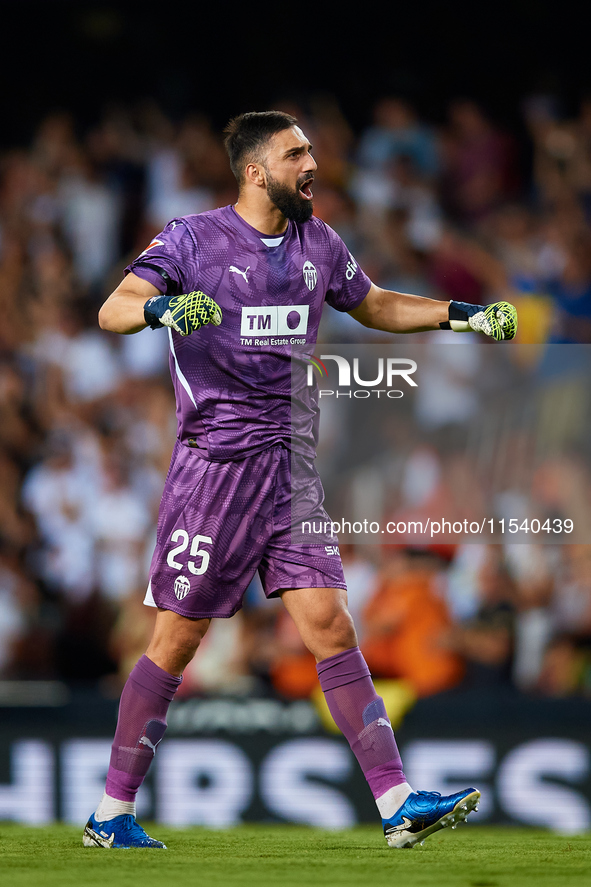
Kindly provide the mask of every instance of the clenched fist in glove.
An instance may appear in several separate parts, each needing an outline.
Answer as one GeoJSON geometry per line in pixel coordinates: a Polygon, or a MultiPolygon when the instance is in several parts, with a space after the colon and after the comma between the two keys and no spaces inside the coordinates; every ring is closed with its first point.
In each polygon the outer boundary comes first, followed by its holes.
{"type": "Polygon", "coordinates": [[[440,324],[441,329],[450,329],[457,332],[467,332],[472,331],[481,332],[497,341],[513,339],[516,335],[518,322],[517,312],[514,306],[507,302],[503,301],[484,306],[476,305],[451,300],[449,308],[448,321],[440,324]]]}
{"type": "Polygon", "coordinates": [[[222,312],[218,304],[210,297],[200,291],[196,291],[176,296],[157,296],[150,299],[144,304],[144,315],[146,322],[153,330],[165,326],[174,329],[182,336],[187,336],[209,323],[219,326],[222,320],[222,312]]]}

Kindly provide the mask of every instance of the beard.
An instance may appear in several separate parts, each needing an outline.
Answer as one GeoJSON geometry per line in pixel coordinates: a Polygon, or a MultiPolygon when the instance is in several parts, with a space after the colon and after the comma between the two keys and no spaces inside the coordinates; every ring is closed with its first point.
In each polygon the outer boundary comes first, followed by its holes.
{"type": "Polygon", "coordinates": [[[276,206],[287,219],[299,223],[307,222],[311,217],[313,213],[313,200],[308,200],[301,196],[299,189],[302,183],[311,177],[307,176],[293,189],[273,178],[267,172],[267,194],[272,203],[276,206]]]}

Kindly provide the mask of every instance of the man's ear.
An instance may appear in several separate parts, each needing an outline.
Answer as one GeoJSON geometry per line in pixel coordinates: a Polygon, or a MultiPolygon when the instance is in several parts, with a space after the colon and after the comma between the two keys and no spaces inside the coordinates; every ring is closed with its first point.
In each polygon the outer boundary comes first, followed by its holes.
{"type": "Polygon", "coordinates": [[[244,176],[245,181],[258,187],[263,187],[266,182],[266,178],[264,170],[261,164],[253,162],[246,165],[244,176]]]}

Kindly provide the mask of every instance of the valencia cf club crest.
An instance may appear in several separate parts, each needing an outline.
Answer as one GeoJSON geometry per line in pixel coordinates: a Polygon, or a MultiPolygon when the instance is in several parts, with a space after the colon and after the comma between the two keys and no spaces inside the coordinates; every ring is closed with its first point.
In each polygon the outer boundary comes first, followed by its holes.
{"type": "Polygon", "coordinates": [[[186,597],[190,590],[190,582],[186,577],[182,576],[178,576],[175,581],[174,586],[174,591],[176,596],[179,601],[186,597]]]}
{"type": "Polygon", "coordinates": [[[314,265],[309,260],[304,263],[303,269],[303,274],[304,280],[309,290],[312,291],[315,287],[317,283],[318,276],[317,271],[314,265]]]}

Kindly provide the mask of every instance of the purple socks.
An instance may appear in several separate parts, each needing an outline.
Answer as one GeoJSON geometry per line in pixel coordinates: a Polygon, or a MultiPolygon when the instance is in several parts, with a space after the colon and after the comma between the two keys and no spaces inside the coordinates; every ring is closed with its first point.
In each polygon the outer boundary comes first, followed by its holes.
{"type": "Polygon", "coordinates": [[[168,674],[144,655],[139,660],[132,670],[122,692],[119,709],[118,723],[113,743],[106,785],[106,794],[121,801],[133,801],[153,759],[156,749],[166,730],[166,716],[168,708],[183,678],[168,674]]]}
{"type": "MultiPolygon", "coordinates": [[[[406,782],[399,753],[383,701],[375,692],[368,667],[357,646],[319,662],[317,668],[320,683],[333,719],[348,741],[376,799],[393,787],[406,782]]],[[[117,727],[113,743],[106,785],[106,794],[121,801],[133,801],[153,759],[156,748],[165,733],[167,710],[182,680],[167,673],[143,655],[132,670],[122,692],[117,727]]]]}
{"type": "Polygon", "coordinates": [[[382,698],[376,694],[368,667],[358,646],[325,659],[317,664],[318,677],[330,711],[335,722],[346,738],[361,767],[376,800],[392,787],[406,782],[402,767],[402,762],[382,698]]]}

